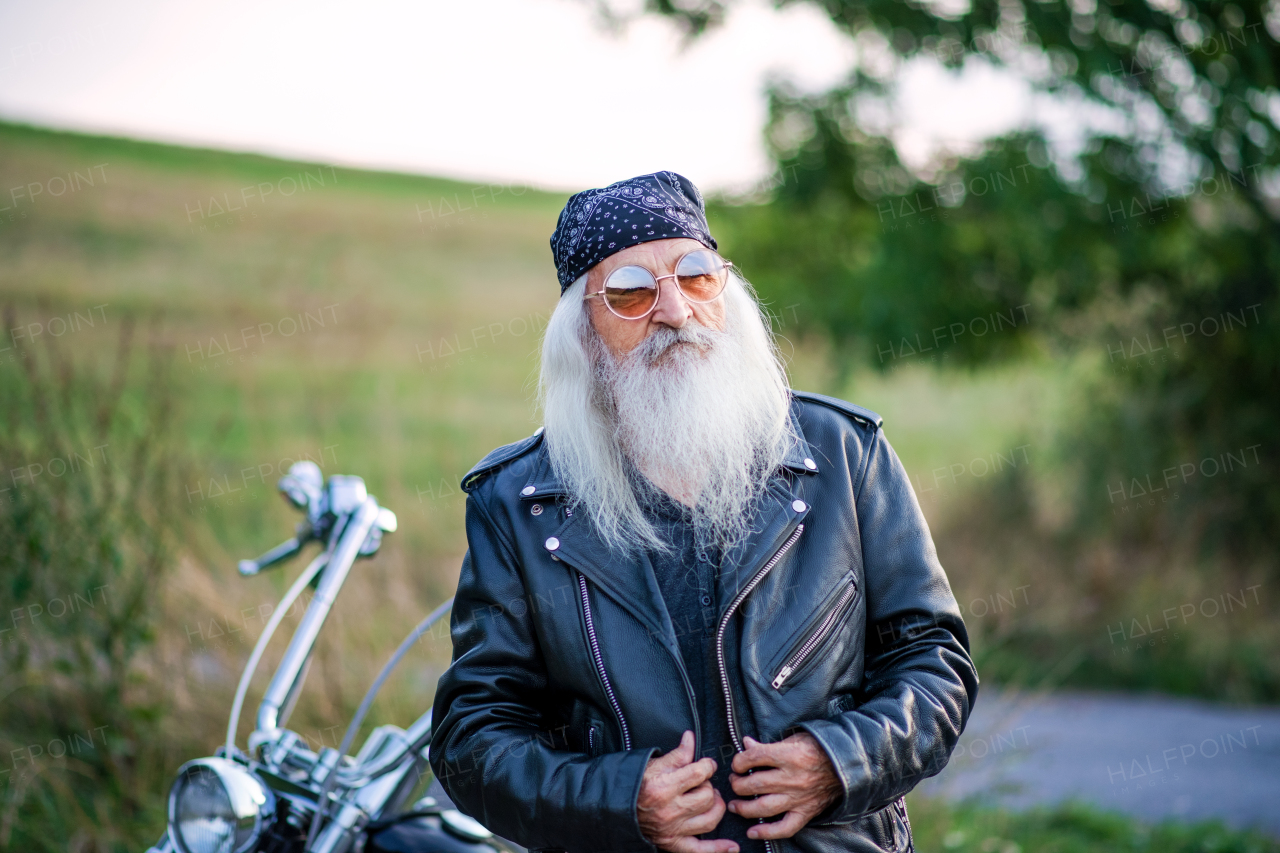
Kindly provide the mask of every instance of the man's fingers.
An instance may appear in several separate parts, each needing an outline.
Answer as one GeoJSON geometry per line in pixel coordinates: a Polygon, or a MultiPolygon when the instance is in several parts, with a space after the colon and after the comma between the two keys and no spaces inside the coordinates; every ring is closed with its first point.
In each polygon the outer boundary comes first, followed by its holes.
{"type": "Polygon", "coordinates": [[[713,788],[706,798],[706,806],[697,808],[695,813],[680,824],[677,831],[685,835],[696,835],[712,831],[718,826],[726,810],[724,800],[713,788]]]}
{"type": "Polygon", "coordinates": [[[729,804],[730,810],[743,817],[752,818],[766,818],[781,814],[790,810],[795,804],[795,800],[792,796],[785,794],[767,794],[767,795],[748,800],[736,799],[729,804]]]}
{"type": "Polygon", "coordinates": [[[710,779],[716,769],[715,759],[705,758],[670,771],[656,781],[665,787],[669,787],[677,793],[683,793],[710,779]]]}
{"type": "Polygon", "coordinates": [[[674,752],[680,756],[682,764],[689,764],[693,759],[694,735],[691,730],[685,730],[682,734],[680,744],[674,752]]]}
{"type": "Polygon", "coordinates": [[[690,836],[684,836],[664,842],[659,842],[657,846],[673,853],[739,853],[739,846],[730,839],[711,839],[705,840],[690,836]]]}
{"type": "Polygon", "coordinates": [[[679,819],[681,815],[699,814],[712,807],[715,797],[712,787],[706,779],[690,783],[681,778],[690,771],[699,771],[698,767],[691,765],[680,770],[661,775],[645,784],[637,804],[637,809],[655,815],[654,820],[661,822],[666,820],[679,819]]]}
{"type": "Polygon", "coordinates": [[[704,782],[686,792],[677,796],[674,800],[674,804],[682,811],[692,816],[699,816],[716,807],[717,800],[723,807],[723,801],[709,782],[704,782]]]}
{"type": "Polygon", "coordinates": [[[798,811],[789,811],[780,821],[759,824],[748,829],[748,837],[760,839],[775,839],[788,838],[796,834],[807,822],[807,818],[798,811]]]}
{"type": "Polygon", "coordinates": [[[793,778],[783,770],[769,769],[745,775],[730,773],[729,780],[732,790],[740,796],[744,797],[767,793],[777,793],[790,791],[796,787],[793,778]]]}
{"type": "Polygon", "coordinates": [[[789,751],[790,745],[760,743],[748,738],[743,738],[746,747],[743,751],[736,753],[731,763],[731,769],[736,773],[745,774],[750,768],[763,766],[770,767],[777,766],[785,753],[789,751]]]}
{"type": "Polygon", "coordinates": [[[695,785],[688,791],[680,790],[671,782],[674,772],[662,775],[643,787],[636,806],[642,826],[655,835],[664,832],[677,832],[684,822],[710,812],[716,812],[716,820],[707,828],[678,834],[687,835],[708,831],[717,824],[725,809],[723,800],[707,780],[695,785]]]}
{"type": "Polygon", "coordinates": [[[677,747],[656,758],[650,760],[648,767],[657,767],[665,771],[682,767],[689,764],[693,757],[693,731],[686,730],[682,736],[680,743],[677,747]]]}

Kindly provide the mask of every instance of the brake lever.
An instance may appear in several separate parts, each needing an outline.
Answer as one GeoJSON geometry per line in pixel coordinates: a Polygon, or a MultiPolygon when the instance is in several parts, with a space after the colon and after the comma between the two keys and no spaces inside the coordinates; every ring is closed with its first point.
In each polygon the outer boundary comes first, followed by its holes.
{"type": "Polygon", "coordinates": [[[239,561],[238,568],[240,574],[245,577],[254,576],[287,560],[298,554],[306,543],[312,538],[312,531],[309,525],[301,524],[297,535],[271,549],[256,559],[239,561]]]}

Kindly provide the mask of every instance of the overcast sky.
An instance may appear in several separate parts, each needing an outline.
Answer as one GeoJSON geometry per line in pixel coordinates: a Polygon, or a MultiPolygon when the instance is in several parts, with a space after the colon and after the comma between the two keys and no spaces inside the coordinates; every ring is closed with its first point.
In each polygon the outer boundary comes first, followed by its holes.
{"type": "MultiPolygon", "coordinates": [[[[665,20],[643,19],[616,36],[602,27],[587,0],[490,0],[467,2],[228,0],[216,4],[149,0],[43,0],[37,3],[0,0],[0,118],[60,127],[485,181],[518,182],[571,191],[665,168],[680,171],[706,190],[742,187],[768,174],[769,166],[759,133],[765,121],[764,83],[771,72],[813,89],[834,83],[854,61],[852,46],[818,10],[802,5],[779,12],[758,1],[735,6],[725,27],[682,51],[677,30],[665,20]]],[[[924,67],[906,77],[900,104],[903,144],[924,152],[936,139],[963,140],[1008,127],[1026,107],[1026,93],[1010,80],[978,75],[964,86],[924,67]]]]}

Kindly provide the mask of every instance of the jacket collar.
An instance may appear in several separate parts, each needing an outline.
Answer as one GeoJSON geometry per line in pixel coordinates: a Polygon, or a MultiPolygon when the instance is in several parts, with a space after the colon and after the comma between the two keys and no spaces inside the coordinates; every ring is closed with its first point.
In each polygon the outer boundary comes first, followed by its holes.
{"type": "MultiPolygon", "coordinates": [[[[676,634],[660,592],[651,562],[645,554],[623,558],[609,549],[600,538],[588,514],[580,511],[569,517],[544,544],[556,542],[551,554],[581,572],[665,641],[678,654],[676,634]]],[[[796,414],[798,403],[792,396],[789,414],[799,439],[772,476],[767,487],[750,509],[753,514],[750,536],[726,557],[725,566],[734,566],[733,571],[722,571],[722,579],[717,595],[719,612],[723,613],[738,590],[775,551],[809,512],[808,504],[799,498],[805,476],[781,476],[784,470],[800,475],[816,474],[818,470],[813,452],[804,436],[796,414]]],[[[545,449],[539,448],[538,461],[521,492],[521,500],[543,500],[556,495],[565,495],[568,491],[552,471],[545,449]]]]}

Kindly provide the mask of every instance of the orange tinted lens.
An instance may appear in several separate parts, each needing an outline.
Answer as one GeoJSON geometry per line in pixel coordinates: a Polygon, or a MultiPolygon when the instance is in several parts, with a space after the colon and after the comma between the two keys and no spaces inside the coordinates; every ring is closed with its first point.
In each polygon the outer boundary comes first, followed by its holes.
{"type": "Polygon", "coordinates": [[[610,308],[623,317],[634,318],[642,316],[650,310],[656,300],[657,284],[652,274],[641,266],[625,266],[612,271],[605,283],[605,298],[610,308]]]}
{"type": "Polygon", "coordinates": [[[727,280],[727,268],[723,260],[715,253],[709,250],[699,250],[684,256],[679,263],[676,270],[677,278],[680,288],[689,300],[699,302],[710,301],[719,295],[727,280]]]}

